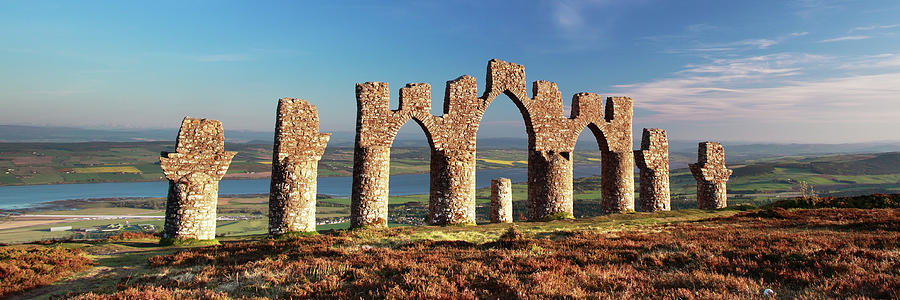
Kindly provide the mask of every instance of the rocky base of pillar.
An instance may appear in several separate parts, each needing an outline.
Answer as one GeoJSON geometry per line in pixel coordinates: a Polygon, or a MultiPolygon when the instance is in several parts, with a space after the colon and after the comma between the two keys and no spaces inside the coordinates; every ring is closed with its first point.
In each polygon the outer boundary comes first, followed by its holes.
{"type": "Polygon", "coordinates": [[[459,150],[432,150],[431,161],[430,181],[431,185],[430,190],[428,225],[475,225],[475,178],[476,168],[475,151],[459,150]]]}

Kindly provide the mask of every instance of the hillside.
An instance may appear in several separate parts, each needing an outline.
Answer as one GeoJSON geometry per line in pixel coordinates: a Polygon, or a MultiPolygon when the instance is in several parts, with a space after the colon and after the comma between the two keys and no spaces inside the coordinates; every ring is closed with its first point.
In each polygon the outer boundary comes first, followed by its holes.
{"type": "MultiPolygon", "coordinates": [[[[668,212],[623,214],[552,222],[518,223],[516,230],[502,224],[469,227],[405,227],[379,231],[327,231],[318,236],[276,240],[253,236],[223,240],[223,246],[186,249],[157,247],[155,238],[119,239],[96,242],[65,242],[58,244],[9,246],[2,248],[35,253],[44,247],[70,249],[75,257],[84,255],[94,262],[88,271],[79,271],[82,265],[73,265],[75,274],[52,285],[26,291],[6,290],[6,294],[24,298],[58,296],[86,299],[159,298],[165,297],[219,299],[251,297],[338,298],[452,298],[666,298],[697,299],[722,298],[761,298],[767,289],[779,297],[807,299],[854,297],[900,298],[900,275],[896,271],[900,241],[900,209],[839,209],[791,210],[775,209],[749,212],[684,210],[668,212]]],[[[21,277],[0,276],[3,286],[25,288],[10,281],[21,277]]]]}
{"type": "MultiPolygon", "coordinates": [[[[96,142],[74,143],[0,143],[0,185],[17,185],[112,182],[151,181],[164,180],[159,164],[159,152],[164,151],[174,151],[174,142],[96,142]]],[[[228,143],[225,149],[238,152],[230,165],[226,179],[249,179],[268,178],[271,168],[272,144],[228,143]]],[[[427,173],[429,169],[430,149],[421,147],[393,147],[391,153],[391,171],[393,175],[404,174],[427,173]]],[[[353,147],[327,147],[319,166],[319,177],[352,176],[353,156],[353,147]]],[[[526,166],[527,155],[525,150],[488,149],[479,151],[478,169],[494,169],[526,166]]],[[[599,151],[584,151],[575,154],[576,164],[599,164],[599,151]]]]}

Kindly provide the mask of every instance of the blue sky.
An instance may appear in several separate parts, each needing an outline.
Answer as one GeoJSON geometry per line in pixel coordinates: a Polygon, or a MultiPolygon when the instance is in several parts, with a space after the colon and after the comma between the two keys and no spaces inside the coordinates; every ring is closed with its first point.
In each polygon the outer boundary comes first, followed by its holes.
{"type": "MultiPolygon", "coordinates": [[[[52,125],[97,128],[174,128],[185,115],[222,120],[226,130],[271,131],[278,97],[304,98],[318,106],[323,131],[353,131],[355,123],[354,84],[367,81],[389,82],[395,104],[399,87],[410,82],[432,83],[434,113],[438,115],[444,82],[465,74],[475,76],[483,89],[486,64],[492,57],[524,64],[528,80],[557,81],[567,105],[575,92],[631,96],[635,102],[635,133],[643,127],[666,128],[671,139],[835,143],[900,139],[900,1],[417,1],[384,3],[345,1],[300,2],[256,1],[0,1],[0,124],[52,125]]],[[[520,114],[509,100],[501,99],[490,107],[478,136],[525,136],[520,114]]],[[[412,122],[404,127],[404,134],[418,134],[412,122]]]]}

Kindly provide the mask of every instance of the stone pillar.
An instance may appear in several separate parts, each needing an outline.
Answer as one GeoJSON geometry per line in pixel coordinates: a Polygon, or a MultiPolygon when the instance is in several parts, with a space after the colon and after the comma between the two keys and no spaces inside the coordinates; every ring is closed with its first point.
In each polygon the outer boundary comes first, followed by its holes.
{"type": "Polygon", "coordinates": [[[388,213],[390,162],[390,147],[374,146],[372,147],[359,147],[355,149],[354,157],[353,186],[351,198],[351,227],[371,227],[380,228],[387,227],[388,213]]]}
{"type": "Polygon", "coordinates": [[[601,151],[601,185],[602,209],[604,214],[616,213],[620,213],[634,210],[634,159],[632,151],[624,152],[601,151]]]}
{"type": "Polygon", "coordinates": [[[717,209],[727,207],[727,196],[726,183],[733,171],[725,167],[725,156],[724,149],[720,143],[714,142],[700,142],[698,152],[698,163],[689,165],[691,171],[697,182],[697,198],[698,208],[703,209],[717,209]]]}
{"type": "Polygon", "coordinates": [[[288,98],[279,99],[276,121],[269,206],[269,235],[277,235],[293,232],[308,232],[316,230],[317,167],[330,136],[328,133],[319,133],[319,124],[316,108],[305,100],[288,98]]]}
{"type": "Polygon", "coordinates": [[[475,224],[475,184],[476,168],[475,151],[459,150],[432,150],[431,155],[430,190],[428,223],[432,225],[475,224]]]}
{"type": "MultiPolygon", "coordinates": [[[[432,225],[475,225],[476,132],[486,107],[486,102],[477,97],[477,87],[475,78],[468,76],[462,76],[454,80],[448,81],[445,91],[443,115],[437,117],[426,111],[413,112],[411,117],[424,127],[431,146],[430,190],[428,223],[432,225]]],[[[410,103],[416,103],[416,107],[425,106],[424,103],[430,103],[430,84],[419,83],[406,85],[401,91],[401,99],[410,103]]]]}
{"type": "MultiPolygon", "coordinates": [[[[633,100],[629,97],[608,97],[604,109],[604,119],[605,123],[598,139],[604,138],[605,145],[601,143],[601,184],[602,206],[604,214],[625,212],[634,210],[634,158],[632,139],[633,100]]],[[[599,134],[595,130],[595,135],[599,134]]]]}
{"type": "Polygon", "coordinates": [[[634,151],[635,159],[636,164],[640,171],[640,187],[639,210],[645,212],[666,211],[670,210],[669,166],[668,143],[665,130],[654,128],[650,129],[644,128],[642,136],[641,150],[634,151]]]}
{"type": "Polygon", "coordinates": [[[375,82],[365,82],[356,85],[357,111],[357,119],[351,203],[351,214],[350,221],[353,228],[364,227],[387,228],[390,166],[390,148],[399,129],[411,118],[411,114],[427,114],[430,110],[430,98],[419,99],[401,94],[399,110],[389,110],[390,97],[387,83],[375,82]]]}
{"type": "Polygon", "coordinates": [[[568,218],[573,217],[573,163],[570,156],[571,152],[541,151],[534,151],[530,150],[528,162],[528,209],[527,213],[529,220],[537,221],[549,218],[568,218]]]}
{"type": "Polygon", "coordinates": [[[176,152],[162,152],[160,160],[160,165],[169,183],[165,220],[162,243],[176,239],[215,240],[218,182],[226,173],[232,159],[236,152],[224,152],[224,136],[221,123],[215,120],[197,119],[186,117],[181,126],[176,144],[176,152]]]}
{"type": "Polygon", "coordinates": [[[498,178],[491,181],[491,210],[490,219],[491,223],[512,223],[513,219],[512,188],[510,179],[506,178],[498,178]]]}

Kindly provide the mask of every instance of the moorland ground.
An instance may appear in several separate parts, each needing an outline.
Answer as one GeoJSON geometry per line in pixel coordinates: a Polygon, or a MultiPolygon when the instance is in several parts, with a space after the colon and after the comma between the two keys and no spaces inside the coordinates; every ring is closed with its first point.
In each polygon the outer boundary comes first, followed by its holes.
{"type": "Polygon", "coordinates": [[[19,298],[60,296],[95,299],[156,298],[170,297],[219,299],[248,297],[342,298],[552,298],[558,297],[696,299],[725,298],[762,298],[767,288],[779,297],[807,299],[868,297],[897,299],[900,282],[900,209],[791,209],[774,208],[759,210],[681,210],[668,212],[618,214],[572,220],[518,223],[514,230],[508,224],[456,227],[402,227],[379,231],[326,231],[316,236],[269,240],[262,235],[222,239],[222,246],[191,248],[160,248],[155,237],[136,235],[101,241],[80,241],[8,246],[0,249],[17,257],[52,257],[64,263],[43,262],[40,267],[10,266],[6,259],[0,272],[20,271],[18,276],[3,276],[4,295],[19,298]],[[59,281],[50,285],[34,278],[48,278],[59,281]]]}

